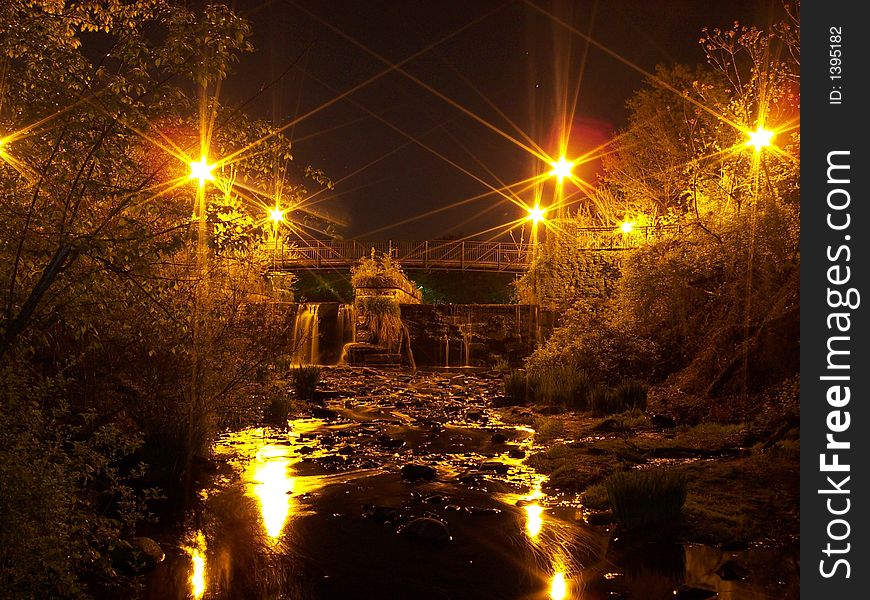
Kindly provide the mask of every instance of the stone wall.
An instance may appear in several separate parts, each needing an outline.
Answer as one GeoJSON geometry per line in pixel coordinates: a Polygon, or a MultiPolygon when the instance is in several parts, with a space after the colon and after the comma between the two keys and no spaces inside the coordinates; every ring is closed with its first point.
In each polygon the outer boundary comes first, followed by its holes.
{"type": "Polygon", "coordinates": [[[402,319],[409,331],[414,358],[418,366],[460,367],[465,366],[491,366],[493,362],[500,359],[516,366],[548,337],[555,325],[556,314],[533,305],[477,304],[454,304],[440,305],[402,304],[401,309],[402,319]]]}

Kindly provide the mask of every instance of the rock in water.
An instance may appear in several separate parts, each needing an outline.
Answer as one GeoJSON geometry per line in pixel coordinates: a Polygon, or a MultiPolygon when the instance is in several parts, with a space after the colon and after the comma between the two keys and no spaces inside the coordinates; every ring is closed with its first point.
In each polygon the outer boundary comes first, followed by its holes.
{"type": "Polygon", "coordinates": [[[716,570],[716,574],[724,581],[730,581],[743,580],[749,575],[749,571],[743,566],[735,560],[729,560],[724,563],[716,570]]]}
{"type": "Polygon", "coordinates": [[[399,531],[401,534],[412,539],[435,545],[441,545],[449,542],[453,539],[448,529],[445,524],[436,519],[428,517],[421,517],[411,521],[399,531]]]}
{"type": "Polygon", "coordinates": [[[409,481],[430,481],[436,478],[436,470],[432,467],[427,465],[413,464],[406,464],[401,469],[401,479],[409,481]]]}
{"type": "Polygon", "coordinates": [[[506,442],[507,438],[504,434],[500,433],[496,433],[492,435],[491,440],[492,443],[501,444],[506,442]]]}
{"type": "Polygon", "coordinates": [[[686,585],[682,585],[674,591],[674,600],[704,600],[717,597],[718,595],[716,591],[686,585]]]}

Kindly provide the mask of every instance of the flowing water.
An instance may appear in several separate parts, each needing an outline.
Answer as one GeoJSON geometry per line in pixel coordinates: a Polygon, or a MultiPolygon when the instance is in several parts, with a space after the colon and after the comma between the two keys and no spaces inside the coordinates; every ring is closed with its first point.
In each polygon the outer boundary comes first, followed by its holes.
{"type": "Polygon", "coordinates": [[[531,428],[502,424],[487,403],[498,391],[499,381],[462,373],[375,374],[369,370],[331,369],[328,411],[290,421],[286,430],[260,427],[224,433],[214,447],[215,468],[200,488],[197,506],[180,534],[160,539],[168,556],[148,578],[146,598],[424,599],[597,600],[674,598],[673,591],[683,583],[718,592],[719,598],[755,600],[797,597],[797,564],[777,550],[756,549],[732,553],[705,546],[662,544],[636,551],[617,547],[608,528],[585,525],[577,498],[548,496],[540,489],[543,478],[525,465],[521,455],[538,450],[531,428]],[[751,576],[741,581],[723,581],[715,572],[729,558],[750,566],[751,576]]]}

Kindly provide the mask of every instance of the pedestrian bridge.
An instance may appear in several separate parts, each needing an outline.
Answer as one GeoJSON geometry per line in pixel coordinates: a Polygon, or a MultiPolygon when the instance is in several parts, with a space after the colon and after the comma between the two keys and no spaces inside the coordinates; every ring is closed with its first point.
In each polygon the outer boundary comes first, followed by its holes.
{"type": "MultiPolygon", "coordinates": [[[[274,247],[266,246],[264,251],[272,256],[272,270],[283,271],[306,269],[331,269],[348,268],[356,264],[362,257],[370,257],[373,249],[378,256],[389,253],[404,269],[450,269],[476,271],[524,272],[528,268],[536,247],[530,242],[523,243],[467,240],[383,241],[353,240],[315,240],[311,239],[280,243],[274,247]]],[[[656,227],[637,227],[626,233],[614,228],[584,228],[577,231],[574,241],[579,249],[591,251],[619,251],[635,248],[645,242],[678,232],[676,227],[660,226],[656,227]]]]}

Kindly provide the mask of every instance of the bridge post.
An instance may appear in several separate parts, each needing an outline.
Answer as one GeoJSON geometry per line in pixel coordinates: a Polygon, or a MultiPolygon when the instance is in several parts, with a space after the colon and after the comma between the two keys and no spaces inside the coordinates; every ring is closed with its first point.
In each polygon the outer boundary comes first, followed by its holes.
{"type": "Polygon", "coordinates": [[[465,243],[466,242],[462,241],[460,251],[461,251],[460,260],[460,264],[461,270],[465,270],[465,243]]]}
{"type": "Polygon", "coordinates": [[[424,244],[424,269],[428,269],[429,246],[429,241],[425,239],[424,244]]]}

